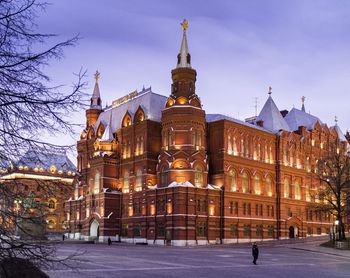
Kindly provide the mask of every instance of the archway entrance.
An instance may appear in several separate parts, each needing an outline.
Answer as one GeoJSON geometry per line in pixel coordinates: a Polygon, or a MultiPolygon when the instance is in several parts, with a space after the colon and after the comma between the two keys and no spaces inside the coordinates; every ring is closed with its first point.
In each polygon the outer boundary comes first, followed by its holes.
{"type": "Polygon", "coordinates": [[[293,226],[290,226],[289,229],[289,238],[294,238],[295,236],[295,230],[293,226]]]}
{"type": "Polygon", "coordinates": [[[90,225],[90,236],[93,237],[99,237],[99,224],[95,219],[90,225]]]}

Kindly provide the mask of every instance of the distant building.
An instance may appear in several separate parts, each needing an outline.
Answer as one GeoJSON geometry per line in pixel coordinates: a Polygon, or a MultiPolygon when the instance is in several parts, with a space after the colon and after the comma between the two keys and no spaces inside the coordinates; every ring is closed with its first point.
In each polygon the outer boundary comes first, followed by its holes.
{"type": "Polygon", "coordinates": [[[145,242],[153,244],[189,245],[196,244],[242,242],[268,239],[301,237],[328,233],[333,222],[331,215],[310,210],[308,204],[319,201],[314,193],[320,182],[315,178],[317,159],[325,153],[333,142],[343,151],[347,148],[346,139],[337,125],[329,127],[319,119],[305,111],[304,102],[301,109],[294,108],[289,111],[280,111],[272,98],[270,90],[268,99],[257,117],[251,118],[246,122],[219,114],[206,114],[196,91],[196,71],[192,68],[185,28],[176,67],[171,73],[172,79],[171,94],[167,97],[155,93],[149,88],[125,96],[113,102],[111,106],[102,109],[97,72],[90,108],[86,112],[87,123],[77,144],[78,154],[78,174],[73,197],[64,205],[71,238],[105,240],[110,237],[129,242],[145,242]]]}
{"type": "Polygon", "coordinates": [[[46,232],[61,232],[66,230],[64,210],[64,201],[67,200],[72,193],[72,184],[76,174],[76,167],[65,154],[54,153],[50,152],[29,151],[16,162],[9,163],[9,167],[0,170],[0,183],[9,186],[16,196],[15,200],[3,198],[2,196],[2,205],[10,206],[12,209],[17,210],[19,214],[33,215],[33,217],[42,216],[45,225],[46,232]],[[9,200],[14,204],[7,204],[9,200]]]}

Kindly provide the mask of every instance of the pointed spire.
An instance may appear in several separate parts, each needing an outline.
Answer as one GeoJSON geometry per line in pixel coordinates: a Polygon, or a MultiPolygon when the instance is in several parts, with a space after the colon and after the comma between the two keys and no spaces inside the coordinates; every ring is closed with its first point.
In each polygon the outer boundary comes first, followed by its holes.
{"type": "Polygon", "coordinates": [[[103,110],[102,109],[101,103],[100,92],[98,82],[98,81],[100,77],[100,73],[96,70],[96,73],[94,74],[95,80],[95,84],[93,92],[91,99],[91,101],[90,108],[95,109],[103,110]]]}
{"type": "Polygon", "coordinates": [[[335,123],[336,127],[338,125],[337,122],[338,124],[338,119],[336,115],[334,118],[335,123]]]}
{"type": "Polygon", "coordinates": [[[183,36],[180,51],[178,55],[177,69],[178,68],[191,68],[191,59],[188,48],[186,33],[186,29],[188,28],[188,22],[185,18],[181,24],[183,31],[183,36]]]}
{"type": "Polygon", "coordinates": [[[302,101],[302,106],[301,110],[304,112],[306,112],[304,102],[305,104],[305,101],[306,97],[304,96],[303,95],[301,99],[302,101]]]}
{"type": "Polygon", "coordinates": [[[105,142],[112,142],[114,138],[113,133],[111,129],[111,124],[112,112],[109,118],[109,121],[103,134],[100,140],[100,141],[105,142]]]}

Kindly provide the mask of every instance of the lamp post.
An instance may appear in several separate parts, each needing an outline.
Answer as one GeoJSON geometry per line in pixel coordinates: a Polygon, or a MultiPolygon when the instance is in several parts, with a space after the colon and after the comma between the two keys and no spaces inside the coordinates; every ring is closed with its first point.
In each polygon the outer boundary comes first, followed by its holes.
{"type": "Polygon", "coordinates": [[[334,225],[335,223],[335,240],[339,240],[338,230],[339,220],[335,220],[334,225]]]}
{"type": "Polygon", "coordinates": [[[22,202],[21,200],[16,200],[18,199],[14,200],[16,213],[16,218],[15,225],[16,225],[15,230],[15,234],[17,237],[18,233],[18,222],[19,214],[20,206],[22,202]]]}

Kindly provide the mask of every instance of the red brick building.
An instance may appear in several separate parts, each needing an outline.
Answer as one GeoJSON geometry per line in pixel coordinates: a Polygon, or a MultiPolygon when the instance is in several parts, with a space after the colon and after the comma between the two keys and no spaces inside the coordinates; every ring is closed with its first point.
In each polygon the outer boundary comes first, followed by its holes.
{"type": "Polygon", "coordinates": [[[130,242],[145,242],[153,244],[187,245],[198,244],[239,242],[321,234],[328,233],[333,221],[328,214],[320,214],[308,209],[310,203],[318,201],[314,193],[319,183],[315,176],[317,160],[333,141],[345,150],[347,143],[338,126],[330,128],[316,117],[305,112],[304,103],[301,110],[294,108],[290,111],[279,111],[270,94],[259,116],[243,121],[218,114],[206,114],[196,91],[196,71],[192,67],[187,44],[186,22],[183,26],[183,37],[176,68],[171,71],[172,81],[171,94],[167,97],[153,93],[150,87],[115,100],[112,105],[102,110],[97,74],[90,108],[86,112],[87,124],[77,144],[78,152],[78,176],[73,197],[65,206],[71,238],[88,239],[97,237],[102,241],[110,237],[130,242]]]}
{"type": "Polygon", "coordinates": [[[8,196],[1,196],[0,201],[0,208],[11,211],[12,210],[18,214],[22,223],[29,214],[34,218],[41,216],[47,225],[43,225],[46,233],[60,233],[66,230],[66,225],[64,207],[64,203],[72,194],[72,186],[76,173],[76,167],[69,159],[66,154],[45,151],[34,151],[32,150],[25,153],[18,161],[12,162],[5,166],[0,168],[0,184],[9,188],[8,194],[13,193],[8,196]],[[27,205],[32,202],[32,206],[27,205]],[[27,215],[22,217],[23,213],[27,215]]]}

